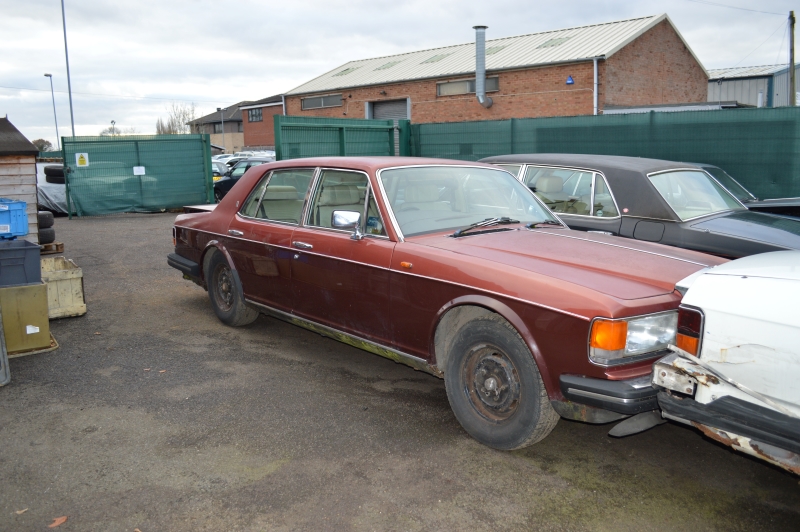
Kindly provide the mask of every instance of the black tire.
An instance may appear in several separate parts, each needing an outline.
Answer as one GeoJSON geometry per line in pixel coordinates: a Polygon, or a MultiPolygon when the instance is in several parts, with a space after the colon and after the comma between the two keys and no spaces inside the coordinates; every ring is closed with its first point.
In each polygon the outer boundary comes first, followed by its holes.
{"type": "Polygon", "coordinates": [[[54,223],[54,216],[52,212],[48,211],[38,211],[38,224],[39,230],[53,227],[54,223]]]}
{"type": "Polygon", "coordinates": [[[224,196],[219,190],[215,188],[214,191],[214,195],[215,203],[220,203],[224,196]]]}
{"type": "Polygon", "coordinates": [[[49,165],[44,167],[43,171],[45,176],[58,177],[64,177],[64,171],[63,166],[59,165],[49,165]]]}
{"type": "Polygon", "coordinates": [[[511,450],[522,448],[541,441],[554,429],[559,417],[552,407],[535,360],[520,335],[507,321],[497,314],[490,314],[470,321],[459,330],[448,355],[445,372],[446,391],[453,412],[464,429],[479,442],[496,449],[511,450]]]}
{"type": "Polygon", "coordinates": [[[223,254],[216,251],[209,261],[209,265],[206,275],[209,296],[213,310],[219,319],[225,324],[236,327],[247,325],[255,321],[259,315],[258,311],[248,306],[244,300],[240,283],[237,275],[230,267],[223,254]]]}
{"type": "Polygon", "coordinates": [[[39,244],[49,244],[54,242],[56,237],[54,228],[50,227],[51,228],[40,228],[38,232],[38,236],[39,244]]]}

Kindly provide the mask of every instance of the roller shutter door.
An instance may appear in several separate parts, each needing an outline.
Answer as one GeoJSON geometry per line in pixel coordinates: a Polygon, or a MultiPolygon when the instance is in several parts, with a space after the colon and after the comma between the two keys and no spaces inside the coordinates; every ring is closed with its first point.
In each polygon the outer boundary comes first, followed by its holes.
{"type": "Polygon", "coordinates": [[[388,119],[403,120],[408,119],[407,102],[406,98],[401,100],[397,100],[376,102],[372,102],[372,119],[388,119]]]}

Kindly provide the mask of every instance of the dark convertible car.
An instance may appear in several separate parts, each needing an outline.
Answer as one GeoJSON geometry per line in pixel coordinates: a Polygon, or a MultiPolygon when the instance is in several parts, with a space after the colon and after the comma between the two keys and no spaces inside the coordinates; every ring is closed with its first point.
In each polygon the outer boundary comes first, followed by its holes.
{"type": "Polygon", "coordinates": [[[599,232],[705,252],[728,258],[737,258],[758,253],[800,248],[800,220],[749,210],[707,171],[696,164],[620,156],[563,154],[528,154],[490,157],[480,161],[500,166],[514,174],[572,229],[599,232]]]}
{"type": "Polygon", "coordinates": [[[680,280],[725,259],[681,249],[570,230],[522,184],[506,172],[489,165],[432,159],[393,157],[299,158],[250,168],[213,211],[179,215],[174,226],[175,252],[168,256],[168,263],[208,290],[211,305],[220,320],[229,325],[247,325],[262,312],[443,378],[450,404],[465,430],[479,441],[499,449],[517,449],[543,439],[561,417],[592,422],[609,422],[657,409],[656,393],[650,384],[651,365],[676,338],[680,280]]]}

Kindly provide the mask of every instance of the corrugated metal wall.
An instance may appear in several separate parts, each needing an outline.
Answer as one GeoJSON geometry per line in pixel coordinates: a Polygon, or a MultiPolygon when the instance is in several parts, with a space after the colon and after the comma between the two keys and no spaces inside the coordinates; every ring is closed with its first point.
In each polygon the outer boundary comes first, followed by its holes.
{"type": "Polygon", "coordinates": [[[754,106],[758,106],[758,96],[760,91],[762,94],[762,106],[768,106],[769,90],[769,78],[752,78],[748,79],[739,79],[715,81],[709,81],[708,90],[708,97],[707,101],[711,102],[726,101],[736,101],[740,103],[754,106]]]}
{"type": "MultiPolygon", "coordinates": [[[[773,99],[775,107],[784,106],[789,106],[789,88],[790,82],[788,68],[787,70],[774,76],[773,99]]],[[[800,67],[796,67],[796,82],[798,85],[797,89],[800,90],[800,67]]],[[[798,103],[800,103],[800,99],[797,99],[798,103]]]]}

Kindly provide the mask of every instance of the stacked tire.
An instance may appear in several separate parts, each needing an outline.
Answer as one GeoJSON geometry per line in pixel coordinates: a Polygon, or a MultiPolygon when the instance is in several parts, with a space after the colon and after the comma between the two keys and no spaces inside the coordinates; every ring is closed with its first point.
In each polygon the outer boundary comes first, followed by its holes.
{"type": "Polygon", "coordinates": [[[65,184],[64,168],[60,165],[48,165],[50,166],[45,166],[43,170],[45,175],[45,179],[47,183],[58,184],[65,184]]]}
{"type": "Polygon", "coordinates": [[[53,213],[49,211],[38,211],[38,239],[40,245],[53,243],[55,240],[54,217],[53,213]]]}

